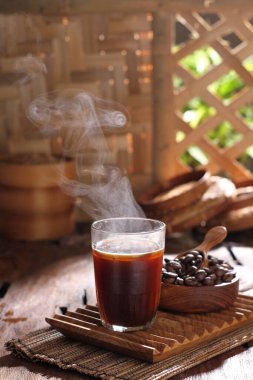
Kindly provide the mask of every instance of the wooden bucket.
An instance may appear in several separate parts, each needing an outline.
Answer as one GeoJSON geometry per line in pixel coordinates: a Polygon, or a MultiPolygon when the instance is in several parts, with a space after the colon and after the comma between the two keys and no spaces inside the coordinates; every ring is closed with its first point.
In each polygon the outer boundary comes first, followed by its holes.
{"type": "Polygon", "coordinates": [[[0,234],[5,237],[12,239],[25,240],[34,240],[55,239],[70,233],[74,230],[74,199],[64,193],[60,187],[61,180],[65,177],[71,179],[75,179],[75,165],[74,160],[70,159],[63,160],[59,158],[55,157],[47,162],[43,160],[32,162],[32,156],[30,161],[26,162],[21,162],[14,157],[11,159],[2,159],[0,162],[0,213],[1,217],[0,228],[0,234]]]}

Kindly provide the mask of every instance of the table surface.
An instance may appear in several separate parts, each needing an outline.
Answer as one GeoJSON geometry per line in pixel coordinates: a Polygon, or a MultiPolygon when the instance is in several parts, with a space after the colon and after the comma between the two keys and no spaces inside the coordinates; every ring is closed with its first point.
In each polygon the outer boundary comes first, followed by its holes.
{"type": "MultiPolygon", "coordinates": [[[[22,336],[26,333],[46,326],[45,317],[61,312],[66,308],[72,310],[83,304],[85,292],[88,304],[96,304],[92,257],[90,252],[88,235],[77,235],[54,242],[9,242],[0,240],[0,283],[10,283],[7,293],[0,284],[0,379],[14,380],[37,379],[62,379],[66,380],[91,379],[91,377],[83,376],[71,371],[67,372],[48,365],[30,362],[16,357],[5,350],[3,345],[7,340],[22,336]]],[[[253,367],[253,342],[239,347],[205,362],[171,379],[205,380],[224,379],[248,380],[252,379],[253,367]]],[[[227,260],[235,266],[241,280],[241,290],[245,294],[253,296],[253,282],[252,278],[253,264],[253,245],[229,242],[214,251],[218,256],[227,260]]],[[[194,246],[194,241],[183,241],[184,248],[187,249],[194,246]]],[[[178,251],[177,243],[173,242],[170,249],[178,251]]],[[[183,239],[179,239],[181,245],[183,239]]]]}

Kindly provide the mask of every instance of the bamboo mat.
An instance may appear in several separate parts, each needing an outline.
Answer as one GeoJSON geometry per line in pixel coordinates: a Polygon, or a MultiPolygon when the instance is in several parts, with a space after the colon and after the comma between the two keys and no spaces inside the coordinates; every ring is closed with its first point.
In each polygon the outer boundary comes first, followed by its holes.
{"type": "Polygon", "coordinates": [[[34,362],[38,361],[55,365],[62,369],[77,371],[82,374],[91,375],[97,378],[114,380],[113,379],[145,380],[143,379],[156,380],[167,379],[209,359],[253,339],[253,330],[252,325],[248,325],[229,333],[221,337],[205,343],[158,363],[151,364],[124,356],[89,345],[74,341],[67,338],[57,331],[51,328],[47,328],[35,331],[19,339],[8,341],[5,346],[8,350],[19,356],[34,362]]]}

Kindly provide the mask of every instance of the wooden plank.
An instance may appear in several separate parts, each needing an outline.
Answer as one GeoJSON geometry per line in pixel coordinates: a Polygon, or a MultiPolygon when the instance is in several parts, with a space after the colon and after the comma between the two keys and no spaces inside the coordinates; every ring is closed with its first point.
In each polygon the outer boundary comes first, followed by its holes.
{"type": "MultiPolygon", "coordinates": [[[[207,165],[209,170],[213,173],[213,169],[214,170],[220,169],[218,170],[224,169],[230,174],[232,179],[237,180],[237,181],[246,179],[252,177],[251,173],[236,161],[231,160],[226,154],[226,152],[222,150],[217,148],[209,141],[202,135],[198,142],[198,146],[206,153],[212,158],[209,158],[210,165],[207,165]]],[[[191,129],[191,127],[178,118],[177,123],[180,129],[187,134],[191,129]]]]}
{"type": "Polygon", "coordinates": [[[235,12],[241,10],[245,10],[252,11],[252,0],[241,0],[239,4],[237,0],[217,0],[219,1],[211,0],[194,0],[190,1],[184,0],[163,0],[162,2],[166,10],[177,11],[177,12],[186,11],[197,11],[214,12],[231,11],[231,7],[235,12]]]}
{"type": "Polygon", "coordinates": [[[174,107],[173,80],[172,76],[173,70],[170,63],[172,54],[170,48],[173,39],[172,32],[174,17],[175,16],[161,13],[155,13],[153,21],[153,39],[152,50],[153,72],[153,178],[154,182],[168,179],[175,174],[175,153],[176,127],[174,121],[174,107]],[[163,48],[167,45],[167,49],[163,48]]]}
{"type": "Polygon", "coordinates": [[[239,118],[234,114],[236,113],[231,112],[230,108],[223,105],[222,102],[217,99],[214,95],[207,91],[204,91],[206,92],[202,94],[202,98],[207,102],[209,106],[211,106],[215,108],[217,113],[225,119],[223,120],[229,121],[233,126],[238,131],[243,134],[248,132],[248,126],[239,118]]]}
{"type": "Polygon", "coordinates": [[[248,297],[246,302],[238,297],[236,305],[212,314],[206,313],[195,318],[194,314],[186,314],[184,315],[172,313],[168,311],[158,311],[155,322],[150,329],[144,332],[134,332],[127,334],[123,334],[104,328],[97,319],[86,320],[83,315],[90,317],[90,310],[83,309],[81,314],[78,313],[82,310],[77,309],[77,313],[73,313],[65,315],[60,315],[56,314],[53,318],[46,318],[47,322],[56,329],[69,337],[83,341],[103,348],[107,348],[113,351],[124,354],[150,362],[155,362],[160,361],[172,356],[176,356],[194,347],[219,337],[224,336],[229,332],[237,330],[244,326],[253,324],[253,298],[248,297]],[[165,340],[163,339],[168,328],[175,337],[165,340]],[[226,323],[219,318],[220,314],[226,318],[227,317],[226,323]],[[177,335],[186,339],[177,341],[177,335]]]}
{"type": "Polygon", "coordinates": [[[232,146],[233,147],[228,148],[226,152],[228,157],[232,158],[230,159],[235,159],[245,151],[245,149],[252,145],[253,141],[253,131],[249,129],[244,135],[242,139],[232,146]]]}
{"type": "Polygon", "coordinates": [[[12,13],[16,12],[35,13],[49,13],[58,15],[61,13],[66,14],[66,12],[71,13],[93,13],[116,12],[134,12],[153,11],[158,7],[159,1],[157,0],[118,0],[120,1],[110,0],[105,1],[97,0],[68,0],[65,7],[61,0],[28,0],[20,2],[19,0],[10,0],[6,2],[4,0],[0,2],[0,7],[1,13],[12,13]]]}
{"type": "Polygon", "coordinates": [[[26,12],[29,13],[51,13],[60,14],[61,10],[63,14],[67,11],[77,13],[86,12],[90,13],[109,12],[133,12],[154,11],[159,8],[177,12],[184,11],[189,11],[196,10],[209,12],[216,11],[230,11],[232,6],[236,10],[252,10],[252,0],[241,0],[239,4],[236,0],[221,0],[217,1],[209,0],[193,0],[190,2],[186,0],[117,0],[108,0],[104,3],[99,0],[82,1],[84,0],[68,0],[66,7],[62,6],[61,0],[28,0],[21,2],[18,0],[10,0],[6,1],[2,0],[0,4],[1,8],[1,13],[26,12]]]}
{"type": "Polygon", "coordinates": [[[230,53],[220,42],[216,41],[210,43],[210,45],[219,53],[222,58],[230,68],[235,70],[238,75],[242,78],[246,86],[247,85],[253,85],[253,78],[251,74],[244,68],[242,64],[237,57],[230,53]]]}
{"type": "Polygon", "coordinates": [[[191,130],[189,128],[189,131],[186,136],[184,140],[178,144],[177,149],[178,154],[180,155],[190,146],[196,144],[198,144],[198,141],[207,133],[218,125],[220,121],[220,116],[217,114],[215,115],[209,119],[205,120],[201,125],[201,126],[191,130]],[[201,129],[201,134],[200,131],[200,127],[201,129]]]}
{"type": "Polygon", "coordinates": [[[82,298],[86,287],[89,301],[94,304],[95,300],[92,257],[87,253],[87,243],[71,245],[69,246],[59,242],[38,242],[34,243],[10,242],[3,247],[1,239],[1,246],[0,255],[1,259],[0,274],[1,280],[10,281],[10,286],[4,298],[0,298],[0,313],[1,317],[0,328],[0,378],[23,380],[30,378],[37,380],[52,378],[59,379],[63,376],[65,380],[74,380],[89,379],[89,377],[84,377],[69,372],[64,373],[55,368],[34,363],[27,364],[27,362],[9,355],[3,347],[4,342],[16,336],[20,336],[34,330],[46,327],[45,316],[51,316],[60,311],[60,307],[75,307],[82,306],[82,298]]]}
{"type": "Polygon", "coordinates": [[[178,61],[185,57],[185,56],[202,47],[209,44],[215,39],[219,37],[224,34],[228,33],[230,30],[230,26],[225,22],[223,22],[218,25],[211,30],[213,31],[204,31],[200,34],[199,38],[191,40],[177,52],[174,54],[174,58],[178,61]]]}

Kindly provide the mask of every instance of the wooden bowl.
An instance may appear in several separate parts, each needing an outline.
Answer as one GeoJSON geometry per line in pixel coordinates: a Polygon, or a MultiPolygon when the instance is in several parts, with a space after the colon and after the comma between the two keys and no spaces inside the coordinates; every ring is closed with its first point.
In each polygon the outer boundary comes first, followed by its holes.
{"type": "Polygon", "coordinates": [[[238,294],[239,286],[239,278],[235,278],[230,282],[212,286],[185,286],[169,284],[167,285],[162,284],[159,308],[171,311],[189,313],[210,312],[228,308],[233,304],[238,294]]]}
{"type": "Polygon", "coordinates": [[[238,231],[246,229],[253,227],[253,179],[249,179],[235,183],[236,187],[235,194],[231,201],[223,212],[220,213],[209,220],[207,227],[216,226],[214,225],[221,224],[225,226],[229,232],[238,231]]]}
{"type": "MultiPolygon", "coordinates": [[[[209,183],[209,187],[199,200],[188,206],[174,211],[172,215],[164,218],[164,222],[166,223],[168,233],[173,232],[184,231],[199,225],[206,224],[207,221],[219,214],[226,209],[232,200],[235,192],[235,185],[228,179],[216,176],[211,176],[209,183]]],[[[216,225],[224,224],[222,222],[215,224],[216,225]]]]}
{"type": "Polygon", "coordinates": [[[158,216],[160,212],[163,214],[167,211],[172,211],[179,208],[182,208],[200,199],[208,187],[209,183],[210,174],[202,169],[198,171],[194,171],[174,177],[163,183],[157,184],[149,189],[139,197],[139,203],[147,214],[153,213],[151,214],[158,216]]]}
{"type": "MultiPolygon", "coordinates": [[[[220,309],[224,309],[232,305],[237,296],[239,287],[239,280],[235,277],[231,282],[214,285],[188,286],[184,285],[166,284],[162,283],[159,307],[163,309],[179,312],[191,313],[216,311],[220,309]]],[[[224,240],[227,235],[227,229],[223,226],[216,226],[208,231],[205,236],[203,241],[196,247],[192,249],[198,251],[203,255],[202,267],[208,267],[208,258],[207,254],[210,249],[224,240]]],[[[182,252],[175,256],[179,259],[187,254],[187,252],[182,252]]]]}

